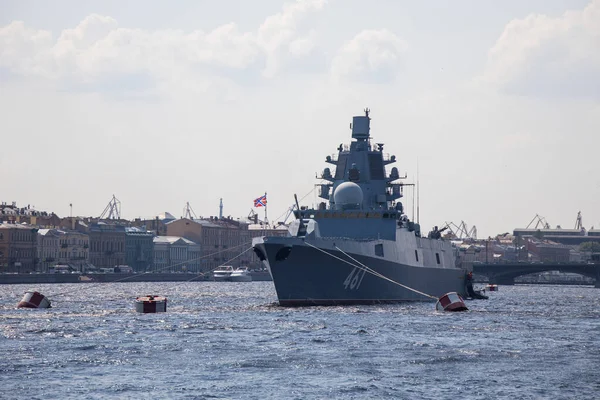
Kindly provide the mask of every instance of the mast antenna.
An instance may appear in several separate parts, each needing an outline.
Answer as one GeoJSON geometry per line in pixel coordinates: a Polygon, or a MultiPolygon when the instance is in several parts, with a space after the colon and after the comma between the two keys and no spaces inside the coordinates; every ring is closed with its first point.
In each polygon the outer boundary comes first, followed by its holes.
{"type": "Polygon", "coordinates": [[[420,222],[418,221],[420,220],[419,215],[419,193],[420,189],[419,180],[419,166],[418,157],[417,160],[417,212],[416,221],[419,225],[420,222]]]}

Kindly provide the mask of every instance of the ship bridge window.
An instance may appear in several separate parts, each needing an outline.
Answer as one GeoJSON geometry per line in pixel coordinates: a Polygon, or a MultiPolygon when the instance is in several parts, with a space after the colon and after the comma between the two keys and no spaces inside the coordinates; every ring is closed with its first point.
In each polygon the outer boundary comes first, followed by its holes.
{"type": "Polygon", "coordinates": [[[436,258],[437,264],[440,264],[440,258],[439,253],[436,253],[436,258]]]}
{"type": "Polygon", "coordinates": [[[376,244],[375,247],[375,255],[381,257],[385,256],[384,255],[383,244],[376,244]]]}
{"type": "Polygon", "coordinates": [[[419,251],[415,250],[415,255],[417,263],[419,261],[418,252],[419,251]]]}

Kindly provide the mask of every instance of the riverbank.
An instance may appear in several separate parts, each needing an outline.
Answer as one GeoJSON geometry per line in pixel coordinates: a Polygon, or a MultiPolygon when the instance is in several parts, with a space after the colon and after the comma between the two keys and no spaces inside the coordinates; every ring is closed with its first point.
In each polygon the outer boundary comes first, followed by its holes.
{"type": "MultiPolygon", "coordinates": [[[[34,274],[0,274],[0,284],[39,284],[62,283],[78,283],[101,282],[175,282],[198,281],[212,281],[211,274],[202,275],[191,273],[142,273],[136,274],[128,273],[88,273],[84,274],[60,273],[38,273],[34,274]]],[[[252,271],[251,274],[253,281],[270,281],[272,280],[268,271],[252,271]]]]}
{"type": "Polygon", "coordinates": [[[131,274],[116,273],[104,274],[94,273],[96,274],[48,274],[41,273],[37,274],[0,274],[0,284],[34,284],[57,283],[78,283],[101,282],[174,282],[197,281],[204,281],[209,280],[208,276],[189,273],[153,273],[131,274]]]}

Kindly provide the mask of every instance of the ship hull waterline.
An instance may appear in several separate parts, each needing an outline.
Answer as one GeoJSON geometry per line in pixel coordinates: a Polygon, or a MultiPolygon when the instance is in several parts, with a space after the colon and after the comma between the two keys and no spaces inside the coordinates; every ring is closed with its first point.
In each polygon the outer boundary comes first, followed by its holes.
{"type": "Polygon", "coordinates": [[[433,301],[449,292],[456,292],[465,297],[465,270],[457,268],[442,268],[406,265],[376,257],[343,252],[338,250],[326,249],[327,254],[300,241],[295,240],[293,245],[277,240],[273,242],[255,242],[254,246],[267,258],[263,261],[271,273],[280,306],[341,305],[398,303],[416,301],[433,301]],[[374,275],[365,270],[361,265],[350,259],[348,255],[386,278],[374,275]],[[285,260],[277,259],[278,252],[285,247],[290,250],[285,260]],[[402,286],[408,287],[436,298],[425,296],[402,286]]]}

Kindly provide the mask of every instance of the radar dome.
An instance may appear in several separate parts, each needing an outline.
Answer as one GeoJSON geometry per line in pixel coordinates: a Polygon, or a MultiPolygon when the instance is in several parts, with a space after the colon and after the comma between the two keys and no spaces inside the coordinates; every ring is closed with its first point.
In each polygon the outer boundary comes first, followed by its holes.
{"type": "Polygon", "coordinates": [[[363,199],[363,194],[362,190],[359,185],[352,182],[345,182],[337,186],[333,195],[334,201],[337,207],[337,208],[346,209],[358,208],[361,206],[363,199]]]}

